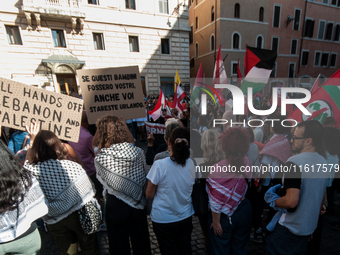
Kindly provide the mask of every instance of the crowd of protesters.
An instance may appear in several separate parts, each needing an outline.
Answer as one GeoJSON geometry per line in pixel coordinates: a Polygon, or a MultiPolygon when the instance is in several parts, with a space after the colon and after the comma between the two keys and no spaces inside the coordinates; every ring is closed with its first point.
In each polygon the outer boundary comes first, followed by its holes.
{"type": "MultiPolygon", "coordinates": [[[[319,254],[323,216],[326,211],[334,214],[334,193],[340,191],[338,177],[340,150],[340,130],[334,127],[336,121],[330,116],[323,123],[313,120],[300,122],[295,128],[283,127],[279,121],[256,127],[230,125],[230,119],[239,123],[252,118],[252,124],[267,119],[284,119],[277,112],[269,116],[233,116],[231,106],[217,106],[209,101],[206,115],[201,115],[198,107],[189,107],[189,98],[183,105],[183,113],[173,108],[170,115],[166,109],[156,121],[146,113],[155,107],[158,98],[149,96],[145,98],[146,117],[128,121],[116,116],[109,116],[99,119],[95,125],[89,125],[85,111],[83,112],[78,143],[61,141],[50,131],[39,130],[39,126],[35,124],[26,127],[26,132],[2,128],[0,147],[1,162],[0,171],[1,195],[0,202],[1,217],[0,254],[39,254],[41,244],[37,225],[42,217],[47,230],[51,233],[63,254],[77,254],[79,246],[83,254],[99,254],[98,242],[95,233],[87,233],[80,211],[92,206],[106,214],[97,230],[107,230],[110,254],[131,254],[130,241],[134,254],[151,254],[147,214],[151,217],[153,229],[162,255],[191,254],[192,215],[198,216],[204,239],[207,254],[247,254],[250,240],[260,243],[267,239],[267,254],[319,254]],[[194,210],[193,188],[197,185],[204,187],[201,202],[206,209],[202,212],[194,210]],[[146,134],[145,121],[165,124],[165,134],[146,134]],[[261,167],[272,169],[285,167],[297,171],[261,171],[261,167]],[[136,140],[147,143],[147,153],[135,145],[136,140]],[[311,169],[318,169],[319,165],[326,167],[326,171],[307,171],[306,165],[311,169]],[[214,125],[214,119],[229,120],[226,124],[214,125]],[[212,167],[237,170],[233,171],[210,171],[212,167]],[[260,171],[241,171],[241,169],[251,169],[256,165],[260,171]],[[265,213],[268,220],[262,220],[265,213]]],[[[267,100],[260,100],[258,108],[265,109],[269,106],[267,100]]],[[[340,223],[336,222],[331,226],[340,229],[340,223]]],[[[172,101],[173,97],[169,96],[167,100],[172,101]]]]}

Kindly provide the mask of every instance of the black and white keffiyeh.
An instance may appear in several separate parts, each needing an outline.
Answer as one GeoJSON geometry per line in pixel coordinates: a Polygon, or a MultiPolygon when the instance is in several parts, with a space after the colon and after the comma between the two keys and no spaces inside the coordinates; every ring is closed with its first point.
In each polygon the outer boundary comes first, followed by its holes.
{"type": "Polygon", "coordinates": [[[25,194],[24,198],[18,204],[18,208],[11,211],[7,211],[1,214],[0,215],[0,244],[5,242],[9,242],[17,238],[26,232],[31,226],[34,221],[48,213],[48,208],[46,204],[45,198],[37,180],[32,176],[32,185],[28,191],[25,194]]]}
{"type": "Polygon", "coordinates": [[[143,150],[128,143],[118,143],[120,144],[115,144],[108,148],[102,148],[95,158],[95,165],[97,173],[97,177],[109,194],[113,195],[122,200],[129,205],[138,209],[144,209],[146,202],[145,194],[144,192],[147,184],[146,175],[146,164],[143,150]]]}
{"type": "Polygon", "coordinates": [[[48,224],[54,224],[65,218],[74,212],[78,210],[88,202],[91,201],[98,205],[94,197],[94,191],[90,180],[82,166],[75,162],[67,160],[51,160],[53,159],[32,165],[26,161],[24,167],[31,171],[37,179],[44,194],[48,202],[49,213],[43,217],[44,221],[48,224]]]}

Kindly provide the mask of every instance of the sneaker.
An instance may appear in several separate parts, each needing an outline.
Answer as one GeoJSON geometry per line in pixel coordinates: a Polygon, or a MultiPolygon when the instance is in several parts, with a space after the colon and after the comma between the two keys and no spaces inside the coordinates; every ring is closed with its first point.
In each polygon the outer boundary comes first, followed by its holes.
{"type": "Polygon", "coordinates": [[[263,238],[262,234],[260,235],[255,234],[252,239],[251,237],[250,240],[251,240],[257,243],[263,243],[263,238]]]}
{"type": "Polygon", "coordinates": [[[97,232],[106,231],[107,231],[107,228],[105,224],[103,222],[99,227],[97,231],[97,232]]]}
{"type": "Polygon", "coordinates": [[[250,239],[253,241],[259,243],[263,243],[263,238],[262,229],[261,228],[257,229],[254,233],[254,234],[253,238],[250,239]]]}

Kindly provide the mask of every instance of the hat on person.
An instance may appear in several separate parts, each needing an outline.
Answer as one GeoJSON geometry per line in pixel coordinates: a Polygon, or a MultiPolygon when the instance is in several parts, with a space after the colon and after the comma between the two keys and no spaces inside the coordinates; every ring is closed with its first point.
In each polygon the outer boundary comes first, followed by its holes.
{"type": "Polygon", "coordinates": [[[334,124],[337,123],[333,117],[326,117],[323,123],[323,125],[333,124],[334,122],[334,124]]]}

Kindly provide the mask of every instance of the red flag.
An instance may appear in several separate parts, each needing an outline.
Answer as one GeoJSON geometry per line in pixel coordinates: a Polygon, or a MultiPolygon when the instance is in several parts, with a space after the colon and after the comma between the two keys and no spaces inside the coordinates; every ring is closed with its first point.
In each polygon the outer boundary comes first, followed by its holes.
{"type": "Polygon", "coordinates": [[[190,102],[191,102],[190,106],[198,106],[200,102],[200,97],[199,99],[200,93],[200,88],[202,81],[202,62],[201,62],[195,81],[194,88],[193,86],[191,94],[191,98],[190,102]]]}
{"type": "MultiPolygon", "coordinates": [[[[227,84],[228,82],[227,74],[226,73],[221,52],[221,45],[220,45],[216,60],[215,65],[213,76],[213,85],[216,84],[227,84]]],[[[216,90],[220,96],[220,97],[222,101],[222,105],[226,104],[225,103],[225,100],[222,93],[223,89],[216,89],[216,90]]]]}
{"type": "Polygon", "coordinates": [[[167,114],[171,116],[171,114],[167,105],[165,97],[161,89],[160,90],[160,95],[154,109],[147,113],[153,118],[151,119],[156,120],[161,116],[162,112],[162,109],[167,109],[167,114]]]}
{"type": "Polygon", "coordinates": [[[184,111],[183,110],[183,107],[180,102],[181,100],[182,99],[178,98],[177,89],[178,91],[179,86],[176,86],[175,88],[175,92],[174,99],[172,103],[172,107],[170,108],[174,108],[176,109],[180,112],[184,111]]]}
{"type": "Polygon", "coordinates": [[[303,115],[301,111],[297,108],[287,117],[293,119],[299,122],[312,119],[320,121],[322,124],[326,117],[333,117],[337,122],[335,127],[340,127],[340,70],[333,75],[324,83],[311,95],[311,99],[307,103],[303,104],[306,108],[312,115],[308,116],[303,115]]]}
{"type": "Polygon", "coordinates": [[[340,69],[338,71],[334,73],[331,77],[324,82],[321,86],[332,85],[338,84],[336,85],[338,86],[340,82],[340,80],[339,81],[338,79],[340,79],[340,69]],[[337,80],[332,80],[334,79],[337,79],[337,80]]]}
{"type": "Polygon", "coordinates": [[[180,87],[182,86],[177,86],[177,96],[179,101],[180,101],[184,100],[187,95],[186,94],[182,88],[180,87]]]}

